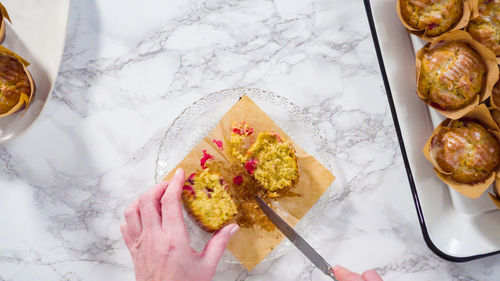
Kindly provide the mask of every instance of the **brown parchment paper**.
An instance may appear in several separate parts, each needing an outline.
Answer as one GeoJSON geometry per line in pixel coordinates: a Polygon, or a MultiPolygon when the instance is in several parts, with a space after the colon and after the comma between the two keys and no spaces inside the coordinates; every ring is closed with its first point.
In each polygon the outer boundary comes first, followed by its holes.
{"type": "MultiPolygon", "coordinates": [[[[23,66],[24,71],[26,74],[30,84],[30,92],[29,96],[22,94],[19,99],[18,103],[7,112],[0,115],[0,119],[1,118],[8,116],[24,109],[27,109],[32,100],[36,90],[35,84],[31,74],[27,68],[31,64],[23,58],[17,54],[6,48],[7,47],[0,46],[0,54],[5,54],[12,57],[16,58],[23,66]]],[[[0,11],[2,11],[2,6],[0,6],[0,11]]]]}
{"type": "MultiPolygon", "coordinates": [[[[471,18],[475,17],[479,14],[478,9],[478,0],[464,0],[463,10],[462,17],[455,25],[444,33],[442,34],[452,31],[461,29],[467,26],[468,23],[471,18]]],[[[421,30],[416,29],[409,25],[407,21],[403,15],[401,8],[401,2],[409,0],[397,0],[397,13],[400,20],[405,27],[409,33],[413,34],[424,40],[431,42],[435,40],[440,36],[432,36],[434,37],[427,36],[427,29],[421,30]]]]}
{"type": "MultiPolygon", "coordinates": [[[[289,225],[293,226],[302,218],[328,188],[335,178],[332,173],[313,157],[308,154],[301,148],[264,112],[245,94],[223,117],[217,126],[163,179],[168,180],[173,176],[176,169],[181,167],[188,174],[200,167],[200,159],[204,148],[218,160],[224,161],[225,156],[213,142],[214,139],[223,140],[224,148],[228,147],[226,139],[234,122],[246,121],[254,130],[254,136],[261,132],[274,132],[286,138],[296,150],[297,160],[300,176],[298,181],[291,190],[301,196],[278,198],[272,206],[289,225]]],[[[249,272],[270,253],[281,242],[284,237],[280,230],[268,231],[256,227],[252,228],[242,228],[233,235],[228,245],[229,250],[242,264],[249,272]]]]}
{"type": "MultiPolygon", "coordinates": [[[[431,144],[433,137],[437,135],[441,129],[450,125],[455,120],[447,119],[435,128],[433,133],[426,143],[423,149],[423,153],[427,160],[433,165],[436,175],[446,184],[460,193],[469,198],[475,199],[482,195],[495,180],[496,176],[499,172],[500,166],[496,168],[496,170],[492,172],[490,176],[482,182],[480,182],[473,184],[469,184],[461,183],[451,179],[450,174],[443,171],[430,155],[431,144]]],[[[500,144],[500,129],[494,121],[486,105],[482,104],[465,114],[464,118],[474,119],[478,121],[491,133],[495,136],[500,144]]]]}
{"type": "Polygon", "coordinates": [[[494,193],[488,193],[493,202],[499,210],[500,208],[500,195],[499,197],[500,191],[500,173],[497,173],[495,181],[494,189],[494,193]]]}
{"type": "Polygon", "coordinates": [[[492,94],[490,97],[490,103],[491,107],[496,108],[500,108],[500,76],[499,79],[495,85],[492,90],[492,94]]]}
{"type": "Polygon", "coordinates": [[[495,195],[496,194],[488,193],[493,202],[496,206],[499,210],[500,208],[500,198],[495,195]]]}
{"type": "Polygon", "coordinates": [[[499,70],[494,53],[479,42],[474,40],[467,32],[460,30],[456,30],[444,34],[439,37],[433,42],[427,44],[416,53],[416,68],[417,90],[417,94],[421,100],[431,106],[425,96],[421,94],[419,90],[420,76],[420,72],[424,55],[430,50],[438,44],[441,44],[448,41],[461,41],[465,43],[479,54],[482,58],[487,68],[486,79],[483,87],[471,104],[470,104],[463,108],[454,110],[443,110],[433,107],[436,111],[450,119],[459,119],[479,104],[487,99],[491,96],[492,90],[499,76],[499,70]]]}

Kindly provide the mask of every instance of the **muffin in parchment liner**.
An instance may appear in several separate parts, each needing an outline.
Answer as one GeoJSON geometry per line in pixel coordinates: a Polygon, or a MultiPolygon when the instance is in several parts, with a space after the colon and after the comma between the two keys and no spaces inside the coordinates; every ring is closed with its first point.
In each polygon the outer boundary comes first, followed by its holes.
{"type": "Polygon", "coordinates": [[[487,1],[479,1],[478,8],[478,15],[470,20],[466,29],[474,39],[480,42],[494,52],[497,59],[497,63],[500,64],[500,0],[489,0],[487,1]]]}
{"type": "Polygon", "coordinates": [[[499,71],[493,52],[475,40],[465,31],[457,30],[442,35],[433,42],[429,43],[419,50],[416,55],[416,65],[417,95],[426,103],[434,108],[441,114],[451,119],[457,119],[463,116],[490,96],[494,85],[498,79],[499,71]]]}
{"type": "Polygon", "coordinates": [[[35,93],[35,84],[31,75],[27,68],[29,63],[21,57],[3,46],[0,46],[0,118],[8,116],[28,107],[35,93]]]}
{"type": "Polygon", "coordinates": [[[492,89],[492,94],[490,98],[490,103],[491,107],[496,108],[500,108],[500,76],[499,79],[492,89]]]}
{"type": "Polygon", "coordinates": [[[424,146],[423,153],[427,160],[433,165],[436,175],[445,183],[452,188],[469,198],[477,198],[483,194],[494,181],[499,171],[500,155],[500,129],[493,119],[486,105],[482,104],[469,112],[458,120],[446,119],[439,125],[435,129],[432,135],[424,146]]]}
{"type": "Polygon", "coordinates": [[[400,20],[406,28],[408,32],[413,34],[427,41],[433,41],[441,35],[449,31],[461,29],[467,26],[469,20],[478,14],[478,0],[446,0],[442,1],[426,0],[397,0],[397,12],[400,20]]]}
{"type": "Polygon", "coordinates": [[[5,37],[5,32],[6,34],[5,27],[5,22],[6,18],[10,23],[11,21],[10,17],[5,7],[0,2],[0,43],[2,43],[4,41],[5,37]]]}

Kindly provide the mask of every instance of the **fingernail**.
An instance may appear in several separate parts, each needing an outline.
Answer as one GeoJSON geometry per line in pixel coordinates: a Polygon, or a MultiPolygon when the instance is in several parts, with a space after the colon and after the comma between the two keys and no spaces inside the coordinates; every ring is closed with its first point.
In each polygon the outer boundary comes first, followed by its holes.
{"type": "Polygon", "coordinates": [[[174,176],[176,176],[180,174],[182,170],[181,168],[178,168],[176,171],[174,176]]]}
{"type": "Polygon", "coordinates": [[[231,236],[238,231],[240,227],[236,224],[235,225],[231,230],[230,232],[230,236],[231,236]]]}

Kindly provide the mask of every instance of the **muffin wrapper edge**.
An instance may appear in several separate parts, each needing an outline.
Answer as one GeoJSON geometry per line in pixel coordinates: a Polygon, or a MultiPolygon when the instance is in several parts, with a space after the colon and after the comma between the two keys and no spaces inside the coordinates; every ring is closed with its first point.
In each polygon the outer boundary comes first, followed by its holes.
{"type": "Polygon", "coordinates": [[[0,43],[2,43],[4,41],[5,37],[5,32],[6,34],[5,27],[5,19],[7,19],[10,23],[11,21],[11,20],[6,8],[5,9],[4,5],[0,3],[0,43]]]}
{"type": "MultiPolygon", "coordinates": [[[[492,93],[489,99],[490,103],[490,106],[494,109],[500,109],[500,103],[498,106],[495,102],[495,96],[492,90],[492,93]]],[[[499,60],[500,58],[497,58],[497,59],[499,63],[500,64],[500,60],[499,60]]],[[[499,76],[498,80],[499,78],[498,82],[499,81],[498,83],[500,83],[500,78],[499,76]]],[[[499,66],[499,72],[500,70],[500,65],[499,66]]]]}

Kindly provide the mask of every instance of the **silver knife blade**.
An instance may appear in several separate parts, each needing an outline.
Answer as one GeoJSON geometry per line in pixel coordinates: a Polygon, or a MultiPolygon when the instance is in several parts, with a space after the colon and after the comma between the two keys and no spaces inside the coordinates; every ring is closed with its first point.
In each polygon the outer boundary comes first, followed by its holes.
{"type": "Polygon", "coordinates": [[[273,210],[271,209],[263,199],[256,195],[254,199],[255,199],[261,209],[276,227],[298,248],[313,264],[325,274],[335,280],[332,266],[327,263],[303,238],[289,225],[273,210]]]}

